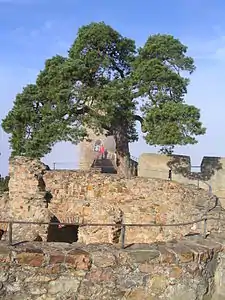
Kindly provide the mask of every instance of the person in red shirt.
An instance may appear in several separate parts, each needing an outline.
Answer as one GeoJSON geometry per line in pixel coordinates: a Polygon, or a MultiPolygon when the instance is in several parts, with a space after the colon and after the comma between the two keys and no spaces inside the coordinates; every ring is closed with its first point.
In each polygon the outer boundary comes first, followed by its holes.
{"type": "Polygon", "coordinates": [[[104,157],[105,149],[103,145],[101,145],[100,149],[100,153],[103,160],[104,157]]]}

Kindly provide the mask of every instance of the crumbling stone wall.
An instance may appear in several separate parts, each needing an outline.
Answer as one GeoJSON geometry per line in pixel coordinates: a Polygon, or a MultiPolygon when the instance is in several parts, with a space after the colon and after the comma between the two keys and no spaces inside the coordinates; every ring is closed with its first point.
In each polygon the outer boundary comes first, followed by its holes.
{"type": "MultiPolygon", "coordinates": [[[[9,174],[10,178],[9,185],[9,218],[15,221],[50,222],[51,214],[47,208],[46,201],[46,193],[45,184],[42,177],[44,173],[48,168],[48,167],[39,161],[23,157],[17,157],[9,161],[9,174]]],[[[13,239],[24,240],[47,240],[47,225],[39,225],[13,224],[13,239]]]]}
{"type": "Polygon", "coordinates": [[[221,239],[190,239],[165,243],[143,244],[136,244],[123,250],[111,245],[87,245],[75,244],[68,246],[68,244],[27,243],[12,247],[8,247],[5,243],[0,242],[0,298],[7,300],[42,300],[46,299],[57,300],[69,300],[73,299],[82,300],[155,300],[159,299],[166,300],[216,300],[225,298],[224,282],[224,245],[221,239]]]}
{"type": "MultiPolygon", "coordinates": [[[[39,161],[21,157],[17,157],[10,161],[9,205],[10,217],[16,220],[39,221],[49,222],[54,215],[61,222],[73,222],[97,224],[112,224],[112,226],[105,227],[97,226],[80,226],[78,232],[78,241],[84,243],[112,243],[117,244],[121,242],[121,222],[128,224],[141,224],[145,223],[160,224],[173,224],[193,221],[209,214],[219,216],[220,220],[208,221],[207,231],[217,231],[222,230],[221,223],[224,219],[224,213],[215,197],[210,197],[206,191],[198,189],[194,186],[186,186],[178,183],[165,180],[135,177],[130,179],[123,178],[116,175],[106,175],[95,172],[75,171],[52,171],[39,161]]],[[[190,233],[203,233],[203,222],[186,226],[162,227],[126,227],[125,244],[170,240],[174,238],[179,238],[190,233]]],[[[17,230],[13,230],[15,239],[20,240],[47,239],[47,229],[46,225],[39,226],[15,225],[17,230]]]]}

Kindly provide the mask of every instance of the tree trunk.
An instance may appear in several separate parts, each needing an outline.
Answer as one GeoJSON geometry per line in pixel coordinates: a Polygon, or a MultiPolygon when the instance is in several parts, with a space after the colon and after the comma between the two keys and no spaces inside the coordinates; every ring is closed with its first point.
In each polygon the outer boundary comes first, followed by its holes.
{"type": "Polygon", "coordinates": [[[126,132],[127,131],[123,129],[118,131],[117,131],[114,137],[116,145],[116,156],[117,174],[127,177],[128,178],[129,178],[131,174],[129,164],[130,160],[129,143],[126,132]]]}

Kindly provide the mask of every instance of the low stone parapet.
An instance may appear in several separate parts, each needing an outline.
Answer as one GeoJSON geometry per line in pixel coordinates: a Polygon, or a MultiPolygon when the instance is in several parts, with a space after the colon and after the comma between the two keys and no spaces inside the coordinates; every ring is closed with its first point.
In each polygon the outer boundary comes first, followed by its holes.
{"type": "Polygon", "coordinates": [[[20,244],[11,247],[4,243],[0,242],[0,299],[11,300],[22,299],[26,300],[31,299],[41,300],[46,299],[71,299],[84,300],[93,299],[100,300],[104,299],[121,300],[128,299],[132,300],[169,299],[189,300],[200,299],[207,295],[209,300],[220,295],[225,296],[221,287],[222,277],[218,281],[219,276],[223,276],[220,270],[224,268],[224,246],[222,237],[203,239],[199,237],[190,237],[179,241],[174,241],[162,243],[146,244],[134,244],[123,250],[108,244],[96,244],[84,245],[76,243],[70,245],[66,243],[41,243],[37,242],[20,244]]]}

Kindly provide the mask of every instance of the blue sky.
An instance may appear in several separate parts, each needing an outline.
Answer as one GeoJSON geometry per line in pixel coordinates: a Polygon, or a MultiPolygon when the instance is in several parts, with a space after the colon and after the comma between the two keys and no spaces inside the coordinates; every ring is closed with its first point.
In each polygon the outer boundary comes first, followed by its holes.
{"type": "MultiPolygon", "coordinates": [[[[104,21],[126,36],[134,39],[139,46],[143,45],[149,35],[157,33],[169,33],[178,38],[189,47],[189,54],[194,57],[197,68],[196,72],[192,75],[187,97],[187,102],[197,106],[201,109],[202,120],[207,128],[207,134],[199,138],[199,142],[196,146],[180,147],[176,148],[177,153],[190,155],[192,159],[192,164],[200,164],[202,156],[206,155],[213,156],[225,156],[225,134],[222,130],[225,126],[225,86],[224,82],[225,66],[225,2],[221,0],[214,1],[208,0],[144,0],[140,1],[116,0],[112,1],[100,0],[0,0],[0,88],[1,92],[0,103],[0,119],[4,117],[12,106],[15,96],[27,83],[34,82],[37,74],[43,67],[45,59],[57,54],[65,54],[75,38],[78,28],[93,21],[104,21]]],[[[69,144],[62,143],[55,146],[52,152],[44,159],[51,167],[54,161],[59,162],[68,162],[67,167],[78,163],[78,148],[69,144]]],[[[6,135],[1,130],[0,143],[0,174],[7,174],[8,166],[8,158],[10,153],[6,135]]],[[[141,137],[139,142],[131,145],[131,153],[137,157],[143,152],[154,152],[156,148],[148,147],[141,137]]]]}

